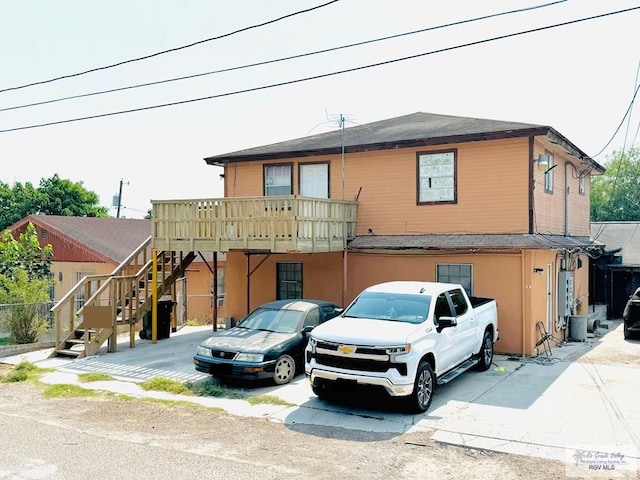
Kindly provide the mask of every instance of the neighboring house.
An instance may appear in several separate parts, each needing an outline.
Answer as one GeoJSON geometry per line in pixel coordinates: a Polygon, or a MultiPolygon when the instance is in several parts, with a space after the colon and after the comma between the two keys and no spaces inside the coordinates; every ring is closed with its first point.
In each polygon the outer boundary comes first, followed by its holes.
{"type": "MultiPolygon", "coordinates": [[[[23,233],[30,222],[34,225],[41,245],[51,244],[54,252],[51,268],[55,282],[51,300],[59,301],[86,275],[109,275],[138,248],[146,242],[150,245],[151,229],[151,220],[144,219],[81,217],[49,215],[30,215],[8,228],[14,235],[23,233]]],[[[184,278],[177,282],[176,289],[177,312],[183,314],[184,319],[195,318],[206,322],[212,320],[212,276],[206,262],[212,259],[204,256],[191,263],[184,278]]],[[[224,316],[224,268],[219,268],[219,301],[219,314],[224,316]]],[[[81,304],[84,298],[78,298],[77,303],[81,304]]]]}
{"type": "Polygon", "coordinates": [[[461,282],[472,295],[497,299],[501,335],[496,347],[497,352],[533,355],[539,336],[538,322],[557,338],[565,338],[570,315],[586,313],[589,302],[589,255],[600,256],[603,246],[590,238],[589,177],[602,174],[605,169],[550,126],[420,113],[408,115],[336,131],[205,158],[206,163],[223,168],[225,195],[222,199],[153,201],[153,244],[159,250],[226,252],[226,299],[228,316],[241,317],[261,303],[275,299],[299,297],[318,298],[346,305],[365,287],[391,279],[461,282]]]}
{"type": "Polygon", "coordinates": [[[594,303],[607,304],[607,318],[621,318],[627,300],[640,285],[640,222],[591,222],[591,237],[605,245],[603,255],[591,260],[591,294],[594,303]]]}

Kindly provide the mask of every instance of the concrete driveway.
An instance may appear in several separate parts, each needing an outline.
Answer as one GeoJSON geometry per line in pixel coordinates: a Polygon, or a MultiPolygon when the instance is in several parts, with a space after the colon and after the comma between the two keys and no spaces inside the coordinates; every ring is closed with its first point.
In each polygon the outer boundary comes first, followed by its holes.
{"type": "Polygon", "coordinates": [[[347,398],[331,404],[314,396],[304,375],[299,375],[290,384],[283,386],[261,386],[242,390],[252,395],[271,395],[279,397],[294,406],[259,405],[253,406],[243,400],[178,396],[141,389],[136,383],[155,377],[163,377],[183,381],[196,381],[207,377],[193,369],[192,358],[198,343],[211,334],[210,327],[186,327],[155,344],[148,340],[137,340],[135,348],[129,348],[127,337],[114,353],[107,353],[105,347],[96,356],[78,360],[47,358],[49,350],[0,359],[3,363],[17,363],[22,360],[29,360],[43,367],[53,367],[55,371],[44,376],[43,381],[50,383],[77,383],[77,374],[85,372],[104,372],[112,375],[116,381],[85,383],[81,386],[133,395],[180,399],[223,408],[232,414],[267,418],[293,428],[301,424],[380,432],[391,436],[417,431],[426,432],[436,441],[476,448],[573,462],[578,455],[603,452],[607,455],[621,451],[634,469],[640,466],[640,403],[637,398],[640,381],[640,341],[624,341],[621,321],[607,321],[609,329],[601,329],[586,341],[555,346],[549,356],[526,358],[496,355],[494,368],[484,372],[467,372],[450,383],[438,388],[429,411],[418,415],[406,414],[389,402],[368,398],[347,398]]]}

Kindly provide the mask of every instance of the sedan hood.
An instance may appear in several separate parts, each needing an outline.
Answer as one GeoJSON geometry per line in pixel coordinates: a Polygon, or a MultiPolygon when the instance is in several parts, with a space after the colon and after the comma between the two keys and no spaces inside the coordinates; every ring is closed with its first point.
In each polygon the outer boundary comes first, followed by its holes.
{"type": "Polygon", "coordinates": [[[297,334],[287,333],[282,333],[234,327],[214,335],[205,340],[201,345],[211,348],[231,351],[254,352],[262,352],[268,350],[281,343],[294,338],[297,334]]]}
{"type": "Polygon", "coordinates": [[[343,317],[339,316],[324,323],[314,328],[312,334],[314,338],[332,342],[350,344],[377,345],[381,346],[407,343],[412,333],[423,327],[422,325],[411,324],[398,321],[343,317]]]}

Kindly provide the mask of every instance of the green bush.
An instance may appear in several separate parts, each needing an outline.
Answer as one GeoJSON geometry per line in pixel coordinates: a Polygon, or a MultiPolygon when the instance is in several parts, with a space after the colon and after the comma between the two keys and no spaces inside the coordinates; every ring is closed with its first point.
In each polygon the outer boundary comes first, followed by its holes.
{"type": "Polygon", "coordinates": [[[3,315],[5,326],[10,334],[10,342],[14,344],[25,344],[38,342],[48,329],[48,321],[39,313],[41,304],[49,301],[49,292],[50,280],[34,279],[30,280],[24,270],[17,269],[13,273],[13,278],[0,274],[0,303],[9,304],[8,308],[3,315]]]}

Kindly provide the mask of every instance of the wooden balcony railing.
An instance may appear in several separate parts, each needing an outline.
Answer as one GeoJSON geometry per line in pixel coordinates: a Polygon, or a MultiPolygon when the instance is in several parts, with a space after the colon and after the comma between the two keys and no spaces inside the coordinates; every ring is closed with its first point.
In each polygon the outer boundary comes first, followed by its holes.
{"type": "Polygon", "coordinates": [[[216,251],[225,252],[232,249],[249,249],[268,250],[275,253],[307,253],[341,251],[345,249],[347,241],[356,236],[357,202],[294,196],[270,196],[209,199],[152,201],[153,213],[153,225],[152,230],[153,246],[159,250],[176,251],[216,251]]]}

